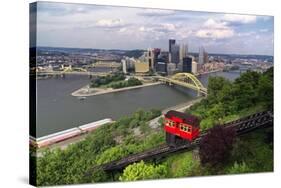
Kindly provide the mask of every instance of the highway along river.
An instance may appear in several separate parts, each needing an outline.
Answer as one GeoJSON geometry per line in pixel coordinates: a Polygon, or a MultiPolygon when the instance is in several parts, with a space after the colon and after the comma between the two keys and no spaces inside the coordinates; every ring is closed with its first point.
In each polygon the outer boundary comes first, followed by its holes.
{"type": "MultiPolygon", "coordinates": [[[[105,118],[111,118],[115,120],[125,115],[129,115],[139,109],[143,109],[147,110],[152,108],[159,109],[163,109],[190,101],[196,97],[195,91],[178,87],[171,87],[164,85],[158,85],[131,90],[88,97],[84,100],[80,100],[76,97],[71,96],[71,93],[76,90],[89,83],[90,79],[86,76],[76,75],[66,75],[65,78],[50,78],[37,80],[37,122],[36,133],[34,128],[31,131],[31,135],[34,136],[39,137],[78,126],[105,118]]],[[[239,73],[226,73],[220,72],[200,76],[200,79],[205,86],[210,75],[217,75],[226,77],[232,80],[233,79],[239,76],[239,73]]]]}

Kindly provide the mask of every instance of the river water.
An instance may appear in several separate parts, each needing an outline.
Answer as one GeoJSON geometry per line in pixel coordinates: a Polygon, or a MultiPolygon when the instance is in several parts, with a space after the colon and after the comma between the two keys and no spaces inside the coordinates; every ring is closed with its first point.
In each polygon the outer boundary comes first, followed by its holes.
{"type": "MultiPolygon", "coordinates": [[[[125,115],[129,115],[138,109],[143,109],[147,110],[152,108],[159,109],[163,109],[180,104],[180,103],[187,102],[195,98],[196,94],[194,91],[185,88],[177,87],[171,87],[164,85],[158,85],[131,90],[88,97],[84,100],[80,100],[75,97],[71,96],[71,93],[76,90],[89,83],[89,79],[87,76],[75,75],[66,75],[66,78],[53,78],[37,80],[37,111],[36,130],[35,127],[31,131],[31,135],[37,137],[43,136],[60,131],[75,127],[105,118],[111,118],[115,120],[125,115]]],[[[218,72],[199,76],[199,80],[206,86],[207,86],[209,76],[222,76],[232,80],[238,77],[240,73],[222,72],[218,72]]]]}

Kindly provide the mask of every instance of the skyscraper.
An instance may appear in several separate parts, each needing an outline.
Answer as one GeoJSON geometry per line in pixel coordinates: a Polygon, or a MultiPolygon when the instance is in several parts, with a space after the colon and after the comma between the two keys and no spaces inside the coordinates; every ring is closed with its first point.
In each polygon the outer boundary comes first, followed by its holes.
{"type": "Polygon", "coordinates": [[[157,56],[157,58],[155,58],[155,68],[156,72],[161,73],[162,73],[166,74],[167,72],[167,65],[169,61],[169,52],[159,51],[160,52],[155,54],[159,54],[157,56]]]}
{"type": "Polygon", "coordinates": [[[190,57],[185,57],[184,56],[183,61],[182,65],[183,63],[182,70],[184,72],[191,73],[192,71],[192,58],[190,57]]]}
{"type": "Polygon", "coordinates": [[[156,68],[156,64],[159,54],[160,56],[161,50],[160,48],[154,48],[153,51],[154,60],[152,61],[154,61],[153,70],[157,69],[156,68]]]}
{"type": "Polygon", "coordinates": [[[183,62],[183,58],[188,56],[188,45],[186,44],[181,44],[180,47],[179,58],[179,62],[182,63],[183,62]]]}
{"type": "Polygon", "coordinates": [[[167,66],[167,71],[168,75],[170,75],[174,74],[174,73],[176,70],[176,64],[172,63],[168,63],[167,66]]]}
{"type": "Polygon", "coordinates": [[[209,61],[208,54],[205,50],[204,52],[204,63],[208,63],[209,61]]]}
{"type": "Polygon", "coordinates": [[[125,75],[127,72],[127,63],[125,59],[123,59],[121,60],[122,66],[122,70],[125,75]]]}
{"type": "Polygon", "coordinates": [[[154,54],[153,49],[149,48],[147,51],[147,58],[149,65],[150,69],[154,69],[154,54]]]}
{"type": "Polygon", "coordinates": [[[171,53],[172,46],[175,45],[176,41],[175,39],[169,39],[169,53],[171,53]]]}
{"type": "Polygon", "coordinates": [[[139,58],[141,61],[149,63],[148,64],[150,69],[154,69],[154,52],[152,48],[148,48],[147,51],[145,51],[143,55],[139,58]]]}
{"type": "Polygon", "coordinates": [[[161,73],[166,73],[167,71],[167,64],[164,59],[160,58],[159,58],[155,64],[155,66],[156,72],[161,73]]]}
{"type": "Polygon", "coordinates": [[[156,58],[160,55],[161,51],[161,49],[159,48],[155,48],[153,49],[154,55],[155,59],[156,58]]]}
{"type": "Polygon", "coordinates": [[[179,55],[180,49],[179,45],[174,44],[173,46],[172,44],[171,51],[171,63],[173,63],[178,64],[180,60],[179,55]]]}
{"type": "Polygon", "coordinates": [[[201,66],[202,65],[204,64],[204,56],[205,50],[203,46],[202,45],[199,49],[199,53],[198,62],[201,66]]]}
{"type": "Polygon", "coordinates": [[[198,72],[198,63],[194,61],[192,61],[192,72],[193,74],[197,74],[198,72]]]}

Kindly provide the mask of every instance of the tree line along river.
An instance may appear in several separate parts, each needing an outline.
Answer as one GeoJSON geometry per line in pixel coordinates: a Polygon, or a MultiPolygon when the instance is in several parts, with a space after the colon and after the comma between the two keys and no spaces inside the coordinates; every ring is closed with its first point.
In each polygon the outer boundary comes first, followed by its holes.
{"type": "MultiPolygon", "coordinates": [[[[111,118],[115,120],[125,115],[129,115],[139,109],[149,110],[150,109],[163,109],[190,101],[196,97],[196,92],[188,89],[177,86],[172,87],[164,85],[158,85],[140,88],[131,90],[88,97],[84,100],[80,100],[75,97],[71,96],[71,93],[76,90],[89,83],[90,79],[86,76],[76,75],[67,75],[64,77],[52,78],[37,80],[37,88],[36,92],[37,98],[36,127],[31,128],[31,136],[40,137],[95,121],[106,118],[111,118]]],[[[238,72],[218,72],[199,76],[199,80],[206,86],[207,86],[209,76],[222,76],[231,80],[239,77],[240,73],[238,72]]]]}

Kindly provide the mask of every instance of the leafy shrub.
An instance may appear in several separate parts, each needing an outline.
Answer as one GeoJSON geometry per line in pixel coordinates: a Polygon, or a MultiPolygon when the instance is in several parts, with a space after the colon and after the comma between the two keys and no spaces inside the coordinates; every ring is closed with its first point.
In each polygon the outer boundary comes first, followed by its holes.
{"type": "Polygon", "coordinates": [[[122,175],[119,179],[122,181],[131,181],[149,179],[153,179],[162,178],[166,177],[167,173],[167,167],[163,165],[160,165],[146,164],[142,161],[138,163],[135,163],[126,167],[122,175]]]}

